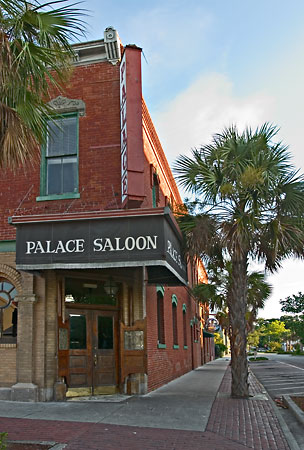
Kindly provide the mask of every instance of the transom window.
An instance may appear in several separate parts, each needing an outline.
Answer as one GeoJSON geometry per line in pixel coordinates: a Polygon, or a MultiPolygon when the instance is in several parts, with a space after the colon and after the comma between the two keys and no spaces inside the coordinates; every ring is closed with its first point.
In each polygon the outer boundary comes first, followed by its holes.
{"type": "Polygon", "coordinates": [[[42,162],[42,195],[49,196],[55,195],[72,194],[78,193],[78,117],[76,113],[72,115],[66,115],[48,122],[49,132],[42,162]]]}

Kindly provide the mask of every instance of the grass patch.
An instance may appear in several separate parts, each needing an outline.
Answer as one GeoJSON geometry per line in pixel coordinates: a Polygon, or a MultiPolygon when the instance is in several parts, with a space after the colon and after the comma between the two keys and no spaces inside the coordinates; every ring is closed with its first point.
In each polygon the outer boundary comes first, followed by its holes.
{"type": "Polygon", "coordinates": [[[0,450],[5,450],[7,447],[6,443],[7,437],[7,433],[5,432],[0,432],[0,450]]]}
{"type": "Polygon", "coordinates": [[[261,361],[268,360],[268,358],[266,357],[259,357],[253,358],[255,357],[250,357],[249,360],[253,362],[257,361],[261,361]]]}

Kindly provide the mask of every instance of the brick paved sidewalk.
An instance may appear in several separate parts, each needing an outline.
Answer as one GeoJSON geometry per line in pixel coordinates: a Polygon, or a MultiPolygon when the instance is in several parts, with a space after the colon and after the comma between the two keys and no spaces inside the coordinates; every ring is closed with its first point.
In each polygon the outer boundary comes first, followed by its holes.
{"type": "Polygon", "coordinates": [[[229,367],[224,376],[216,398],[213,405],[206,430],[217,434],[223,437],[234,440],[247,447],[257,450],[266,450],[270,449],[279,450],[289,450],[289,446],[283,433],[278,420],[271,403],[263,393],[263,388],[251,372],[249,375],[250,393],[253,397],[245,400],[241,399],[230,399],[231,372],[229,367]]]}
{"type": "Polygon", "coordinates": [[[41,441],[54,441],[62,444],[67,443],[66,450],[107,450],[111,449],[132,450],[158,450],[162,449],[171,450],[199,450],[203,449],[216,450],[244,450],[247,448],[225,437],[221,437],[211,432],[195,432],[189,431],[146,428],[101,424],[25,419],[0,418],[0,429],[8,431],[8,440],[41,441]]]}
{"type": "Polygon", "coordinates": [[[67,445],[65,450],[107,450],[111,449],[136,450],[196,450],[200,449],[217,450],[239,450],[251,448],[255,450],[288,450],[289,447],[270,402],[262,393],[262,388],[254,376],[250,375],[250,387],[253,397],[247,400],[229,398],[231,376],[229,367],[224,376],[212,408],[207,427],[205,432],[112,425],[101,423],[68,422],[48,420],[5,418],[0,418],[0,431],[7,431],[9,440],[23,441],[51,441],[67,445]]]}

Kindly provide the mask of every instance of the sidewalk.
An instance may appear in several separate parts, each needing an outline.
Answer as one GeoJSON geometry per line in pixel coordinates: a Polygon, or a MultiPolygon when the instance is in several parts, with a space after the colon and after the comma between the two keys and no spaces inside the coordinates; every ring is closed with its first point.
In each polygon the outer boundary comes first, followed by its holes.
{"type": "Polygon", "coordinates": [[[251,398],[247,400],[233,399],[229,398],[230,384],[230,370],[225,359],[214,361],[187,374],[159,389],[142,397],[119,397],[116,402],[102,401],[51,403],[32,403],[0,402],[0,431],[7,431],[9,441],[31,441],[34,450],[34,442],[51,442],[61,444],[52,448],[59,450],[63,448],[69,450],[138,449],[142,450],[159,449],[182,450],[186,449],[239,450],[248,448],[261,449],[287,450],[292,447],[292,438],[289,446],[271,402],[256,379],[250,374],[251,398]]]}

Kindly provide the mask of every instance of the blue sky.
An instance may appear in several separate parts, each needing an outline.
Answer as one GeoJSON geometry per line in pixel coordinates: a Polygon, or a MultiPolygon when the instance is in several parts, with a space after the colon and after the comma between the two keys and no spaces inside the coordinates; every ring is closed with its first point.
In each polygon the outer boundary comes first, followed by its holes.
{"type": "MultiPolygon", "coordinates": [[[[304,171],[304,153],[302,136],[304,95],[304,0],[298,0],[191,0],[159,1],[117,0],[113,2],[101,0],[86,0],[80,5],[89,11],[87,40],[102,39],[104,29],[111,25],[117,29],[123,44],[136,44],[143,48],[143,93],[168,159],[171,165],[179,154],[188,152],[192,148],[208,142],[213,134],[234,123],[241,129],[248,124],[254,128],[266,121],[274,123],[280,127],[279,138],[289,145],[296,167],[304,171]]],[[[303,290],[302,281],[304,262],[285,261],[283,269],[268,278],[274,287],[272,296],[260,317],[280,317],[279,299],[303,290]]]]}

